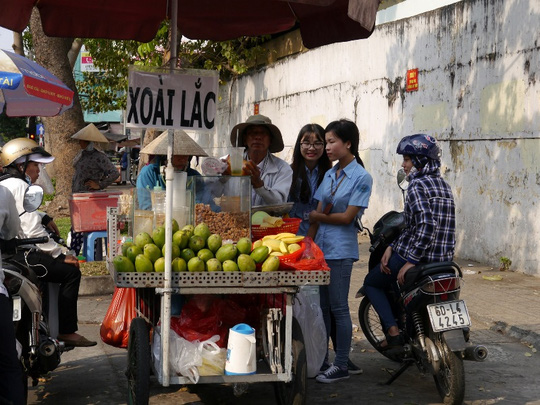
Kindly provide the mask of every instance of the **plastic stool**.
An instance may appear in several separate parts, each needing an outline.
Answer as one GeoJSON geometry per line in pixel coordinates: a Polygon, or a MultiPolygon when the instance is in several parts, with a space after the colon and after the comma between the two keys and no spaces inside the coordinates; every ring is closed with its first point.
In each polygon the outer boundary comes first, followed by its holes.
{"type": "Polygon", "coordinates": [[[84,238],[83,247],[84,256],[86,257],[86,261],[89,262],[94,261],[94,257],[95,253],[94,248],[94,242],[97,240],[102,238],[107,239],[107,231],[95,231],[91,232],[85,234],[84,238]]]}

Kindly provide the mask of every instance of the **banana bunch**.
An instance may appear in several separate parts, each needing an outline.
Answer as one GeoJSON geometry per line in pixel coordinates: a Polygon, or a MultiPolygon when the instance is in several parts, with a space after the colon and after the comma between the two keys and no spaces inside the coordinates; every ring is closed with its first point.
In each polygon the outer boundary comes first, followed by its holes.
{"type": "Polygon", "coordinates": [[[298,243],[304,239],[304,236],[298,236],[292,233],[287,233],[286,232],[273,235],[265,235],[262,239],[255,242],[253,247],[263,246],[267,246],[270,250],[270,256],[281,256],[285,255],[290,254],[300,249],[301,247],[298,243]]]}

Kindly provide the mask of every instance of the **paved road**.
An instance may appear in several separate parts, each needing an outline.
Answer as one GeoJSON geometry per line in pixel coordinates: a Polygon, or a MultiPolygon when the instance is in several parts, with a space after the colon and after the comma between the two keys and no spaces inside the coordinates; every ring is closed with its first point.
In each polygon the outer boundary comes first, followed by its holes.
{"type": "MultiPolygon", "coordinates": [[[[538,383],[539,358],[529,348],[511,337],[505,336],[489,329],[489,325],[473,318],[475,327],[472,336],[472,341],[485,343],[491,354],[485,363],[466,362],[466,404],[540,404],[540,387],[538,383]]],[[[75,350],[64,355],[62,364],[51,376],[49,380],[32,389],[30,404],[56,405],[89,404],[126,404],[126,380],[123,374],[126,362],[126,351],[100,343],[95,347],[75,350]]],[[[332,385],[319,384],[310,379],[308,385],[308,404],[313,405],[325,404],[346,405],[361,403],[410,404],[436,404],[440,402],[432,377],[421,375],[415,367],[410,368],[390,386],[381,384],[387,379],[389,370],[394,370],[396,365],[373,350],[360,332],[355,332],[352,359],[364,369],[364,375],[353,376],[347,381],[332,385]]],[[[272,388],[270,384],[251,385],[247,393],[239,397],[234,397],[232,386],[216,385],[162,387],[153,379],[150,404],[161,404],[250,405],[256,403],[260,405],[275,404],[272,388]]],[[[80,329],[85,335],[98,339],[99,324],[84,324],[80,329]]]]}
{"type": "MultiPolygon", "coordinates": [[[[484,317],[473,316],[472,342],[486,344],[491,354],[485,363],[466,362],[466,392],[465,399],[467,404],[540,404],[540,387],[538,383],[539,359],[535,349],[524,344],[509,335],[492,330],[493,320],[484,317]]],[[[30,404],[56,405],[87,404],[125,404],[127,382],[124,375],[126,360],[126,351],[105,345],[100,342],[97,347],[73,350],[63,356],[61,366],[53,373],[47,382],[42,382],[30,392],[30,404]]],[[[332,385],[320,384],[310,379],[308,385],[308,405],[336,404],[345,405],[361,403],[372,404],[438,404],[440,400],[431,375],[421,375],[415,367],[410,368],[389,387],[383,384],[388,377],[388,371],[395,369],[396,365],[373,350],[359,331],[355,331],[352,359],[365,370],[363,375],[353,376],[347,381],[332,385]]],[[[275,404],[272,386],[268,383],[249,386],[248,392],[238,398],[234,396],[232,387],[223,385],[175,386],[164,388],[152,379],[150,404],[161,404],[250,405],[256,403],[260,405],[275,404]]],[[[99,322],[104,316],[110,296],[100,297],[81,297],[79,307],[81,331],[84,335],[99,340],[99,322]]],[[[365,263],[361,261],[355,267],[349,299],[353,321],[358,326],[357,311],[359,300],[353,297],[365,274],[365,263]]],[[[478,300],[481,310],[487,301],[481,299],[480,289],[472,290],[473,282],[464,287],[463,296],[470,305],[471,313],[478,300]]],[[[499,306],[490,308],[492,313],[501,313],[505,308],[505,303],[501,301],[499,306]]],[[[509,309],[518,313],[519,307],[509,309]]],[[[497,297],[493,296],[491,302],[497,302],[497,297]]]]}

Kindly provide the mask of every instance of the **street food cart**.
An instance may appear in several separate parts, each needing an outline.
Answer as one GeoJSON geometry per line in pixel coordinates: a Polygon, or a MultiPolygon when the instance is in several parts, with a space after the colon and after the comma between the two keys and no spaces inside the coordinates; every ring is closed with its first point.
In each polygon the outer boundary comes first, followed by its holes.
{"type": "MultiPolygon", "coordinates": [[[[313,269],[308,271],[282,270],[267,272],[258,271],[172,272],[170,280],[166,280],[167,272],[117,272],[112,263],[117,251],[116,242],[120,240],[119,211],[118,207],[110,207],[107,213],[109,250],[108,267],[118,288],[136,288],[136,304],[138,316],[132,320],[129,333],[127,374],[129,404],[148,404],[151,369],[161,385],[166,386],[173,384],[193,384],[191,378],[168,371],[168,360],[158,363],[159,371],[151,360],[151,346],[157,329],[160,329],[161,359],[169,359],[170,329],[170,297],[166,300],[166,294],[197,295],[203,294],[228,295],[250,295],[273,297],[280,296],[278,300],[262,300],[269,302],[260,313],[260,325],[255,326],[257,354],[256,373],[248,375],[221,375],[201,376],[197,383],[202,384],[208,383],[233,384],[236,393],[248,383],[274,382],[277,404],[291,404],[301,398],[305,403],[307,370],[304,340],[300,326],[293,316],[294,297],[301,286],[329,284],[330,278],[329,271],[313,269]]],[[[193,210],[194,222],[198,213],[207,221],[213,214],[209,203],[193,210]]],[[[235,201],[234,196],[229,195],[216,202],[227,205],[229,212],[241,206],[241,202],[235,201]]],[[[250,222],[251,206],[247,217],[250,222]]],[[[195,195],[192,204],[197,205],[195,195]]]]}

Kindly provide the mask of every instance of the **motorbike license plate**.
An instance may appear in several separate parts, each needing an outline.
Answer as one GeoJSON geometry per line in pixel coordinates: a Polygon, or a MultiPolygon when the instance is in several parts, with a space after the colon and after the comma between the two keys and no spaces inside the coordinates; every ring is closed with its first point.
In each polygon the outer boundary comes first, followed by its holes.
{"type": "Polygon", "coordinates": [[[19,321],[21,318],[21,314],[22,310],[21,305],[21,297],[17,296],[13,296],[12,298],[13,306],[13,321],[19,321]]]}
{"type": "Polygon", "coordinates": [[[439,332],[454,329],[470,326],[471,322],[465,302],[463,300],[454,301],[441,303],[431,304],[427,306],[428,311],[431,323],[434,331],[439,332]]]}

